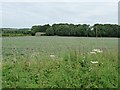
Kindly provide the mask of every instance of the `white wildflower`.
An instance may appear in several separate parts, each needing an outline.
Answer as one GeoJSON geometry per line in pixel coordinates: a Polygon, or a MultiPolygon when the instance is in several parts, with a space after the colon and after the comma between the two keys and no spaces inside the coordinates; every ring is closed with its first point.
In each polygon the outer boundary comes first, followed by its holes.
{"type": "Polygon", "coordinates": [[[103,53],[103,51],[96,51],[99,53],[103,53]]]}
{"type": "Polygon", "coordinates": [[[103,53],[103,51],[99,49],[94,49],[91,51],[99,53],[103,53]]]}
{"type": "Polygon", "coordinates": [[[96,52],[92,52],[94,51],[90,52],[90,54],[96,54],[96,52]]]}
{"type": "Polygon", "coordinates": [[[93,49],[94,53],[95,52],[99,51],[99,49],[93,49]]]}
{"type": "Polygon", "coordinates": [[[99,62],[97,61],[91,61],[92,64],[97,64],[99,62]]]}
{"type": "Polygon", "coordinates": [[[52,54],[51,53],[50,57],[53,58],[56,56],[52,54]]]}

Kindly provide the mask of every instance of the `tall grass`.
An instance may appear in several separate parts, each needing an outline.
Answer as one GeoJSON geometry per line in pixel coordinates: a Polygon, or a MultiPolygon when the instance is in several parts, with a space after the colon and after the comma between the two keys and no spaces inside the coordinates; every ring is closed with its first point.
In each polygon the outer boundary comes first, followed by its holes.
{"type": "Polygon", "coordinates": [[[65,53],[61,58],[57,58],[53,59],[51,58],[47,58],[47,60],[41,60],[37,57],[39,57],[39,55],[35,57],[31,58],[29,58],[25,56],[22,58],[21,58],[18,60],[15,59],[17,56],[12,59],[14,60],[10,61],[7,61],[3,62],[3,89],[4,87],[11,88],[20,88],[24,87],[35,88],[63,88],[61,87],[70,88],[115,88],[118,86],[118,74],[117,58],[115,53],[111,52],[97,53],[96,55],[85,53],[81,53],[80,51],[76,50],[70,50],[70,51],[65,53]],[[91,61],[98,61],[98,63],[96,64],[91,63],[91,61]]]}
{"type": "Polygon", "coordinates": [[[114,88],[118,87],[118,56],[117,39],[107,38],[85,38],[69,37],[71,38],[65,37],[46,37],[41,37],[5,37],[3,38],[2,47],[2,53],[3,57],[2,64],[2,87],[5,88],[58,88],[89,88],[114,88]],[[89,53],[94,49],[95,49],[97,48],[103,51],[102,53],[89,53]]]}

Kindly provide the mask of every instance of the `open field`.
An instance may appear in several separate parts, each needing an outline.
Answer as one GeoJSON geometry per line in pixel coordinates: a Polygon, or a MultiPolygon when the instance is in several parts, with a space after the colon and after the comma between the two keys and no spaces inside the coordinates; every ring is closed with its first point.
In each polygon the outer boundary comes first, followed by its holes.
{"type": "Polygon", "coordinates": [[[116,88],[118,85],[118,39],[116,38],[101,38],[69,37],[47,36],[42,36],[38,37],[32,36],[27,36],[25,37],[4,37],[2,43],[2,53],[3,57],[2,64],[2,76],[3,82],[2,84],[3,88],[7,88],[11,87],[16,88],[16,87],[23,88],[27,87],[32,88],[46,88],[44,87],[51,88],[61,88],[59,87],[72,88],[76,87],[79,88],[116,88]]]}

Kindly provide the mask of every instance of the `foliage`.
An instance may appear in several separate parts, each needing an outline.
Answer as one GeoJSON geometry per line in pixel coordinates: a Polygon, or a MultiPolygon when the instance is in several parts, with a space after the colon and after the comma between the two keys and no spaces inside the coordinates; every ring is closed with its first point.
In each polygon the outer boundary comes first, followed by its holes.
{"type": "MultiPolygon", "coordinates": [[[[51,27],[53,28],[54,32],[52,31],[54,34],[54,35],[63,36],[73,36],[88,37],[119,37],[120,35],[119,36],[120,29],[119,31],[120,26],[115,24],[116,25],[112,24],[96,24],[92,26],[85,24],[82,25],[80,24],[77,25],[71,24],[64,23],[66,24],[59,23],[61,24],[53,24],[51,27]]],[[[50,33],[52,32],[46,32],[47,29],[48,28],[51,26],[47,25],[47,26],[45,25],[41,26],[33,26],[31,30],[33,30],[31,31],[35,33],[38,32],[45,32],[47,33],[48,36],[50,34],[48,33],[52,34],[50,33]],[[47,27],[43,29],[43,28],[40,27],[47,27]],[[36,29],[33,28],[36,27],[36,29]]]]}
{"type": "Polygon", "coordinates": [[[19,29],[13,28],[1,28],[0,31],[2,31],[2,36],[8,37],[9,36],[27,36],[31,34],[30,31],[30,29],[28,28],[23,28],[19,29]]]}
{"type": "Polygon", "coordinates": [[[54,34],[54,31],[52,27],[48,27],[50,28],[47,28],[46,33],[46,35],[51,36],[55,35],[54,34]]]}
{"type": "Polygon", "coordinates": [[[95,33],[96,31],[96,36],[101,37],[119,37],[119,33],[120,29],[119,30],[120,26],[116,25],[106,24],[102,25],[104,24],[96,24],[93,26],[95,33]]]}
{"type": "Polygon", "coordinates": [[[35,26],[37,25],[33,26],[32,26],[31,30],[31,34],[34,36],[36,32],[46,32],[47,28],[51,27],[49,26],[51,25],[47,24],[42,26],[41,25],[35,26]]]}
{"type": "Polygon", "coordinates": [[[54,24],[50,26],[49,24],[41,25],[36,25],[32,26],[32,28],[31,29],[27,28],[18,29],[14,28],[1,28],[0,31],[2,30],[2,36],[25,36],[29,35],[36,36],[34,35],[38,32],[41,32],[46,33],[47,36],[55,35],[56,36],[70,36],[85,37],[120,37],[120,26],[115,24],[95,24],[92,26],[85,24],[76,24],[78,25],[73,24],[61,23],[59,24],[54,24]]]}
{"type": "Polygon", "coordinates": [[[82,88],[117,88],[118,84],[118,70],[117,39],[113,38],[109,39],[109,38],[93,38],[65,37],[56,37],[50,36],[48,37],[40,37],[42,38],[36,37],[10,37],[12,38],[7,37],[3,38],[3,49],[2,72],[2,81],[3,79],[2,86],[4,88],[82,88]],[[103,53],[92,54],[88,53],[95,48],[99,48],[104,51],[103,52],[103,53]],[[91,61],[97,61],[100,63],[95,64],[91,63],[91,61]],[[55,55],[55,57],[50,57],[50,53],[51,54],[55,55]]]}

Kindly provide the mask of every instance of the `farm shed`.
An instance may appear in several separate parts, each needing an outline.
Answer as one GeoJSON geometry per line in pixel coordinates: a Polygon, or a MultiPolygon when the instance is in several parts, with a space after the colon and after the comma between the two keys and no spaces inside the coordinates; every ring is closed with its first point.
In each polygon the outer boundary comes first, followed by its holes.
{"type": "Polygon", "coordinates": [[[47,33],[40,32],[37,32],[36,31],[35,36],[43,36],[47,33]]]}

